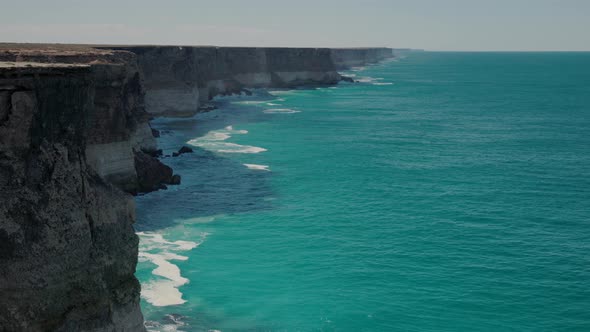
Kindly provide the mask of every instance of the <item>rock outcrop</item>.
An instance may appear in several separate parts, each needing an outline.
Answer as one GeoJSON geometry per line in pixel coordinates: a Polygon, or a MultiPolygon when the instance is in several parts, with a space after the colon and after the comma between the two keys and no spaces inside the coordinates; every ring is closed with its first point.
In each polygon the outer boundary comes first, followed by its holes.
{"type": "MultiPolygon", "coordinates": [[[[115,79],[120,68],[104,65],[17,63],[0,62],[0,331],[144,331],[143,320],[139,305],[140,286],[134,274],[137,261],[138,239],[132,226],[135,216],[133,198],[104,180],[87,158],[88,144],[107,141],[105,130],[110,130],[96,113],[103,83],[96,80],[110,77],[115,79]]],[[[115,135],[118,131],[113,129],[107,133],[115,135]]]]}
{"type": "Polygon", "coordinates": [[[173,172],[172,168],[164,164],[159,160],[141,151],[136,151],[134,157],[136,170],[138,177],[139,192],[149,192],[167,188],[166,185],[174,185],[181,184],[179,180],[177,181],[173,172]]]}

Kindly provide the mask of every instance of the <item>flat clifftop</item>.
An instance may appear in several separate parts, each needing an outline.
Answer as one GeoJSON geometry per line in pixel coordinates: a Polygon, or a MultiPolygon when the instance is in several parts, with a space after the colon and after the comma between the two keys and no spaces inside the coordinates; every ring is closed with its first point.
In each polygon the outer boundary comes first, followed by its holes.
{"type": "MultiPolygon", "coordinates": [[[[113,56],[117,54],[116,50],[100,49],[89,46],[81,45],[44,44],[22,44],[0,43],[0,61],[8,61],[12,58],[19,62],[28,61],[25,59],[71,59],[80,63],[87,63],[89,59],[98,60],[103,59],[109,59],[113,60],[113,56]]],[[[55,61],[45,61],[48,62],[57,62],[55,61]]]]}
{"type": "Polygon", "coordinates": [[[181,52],[187,54],[195,52],[202,55],[200,60],[212,62],[214,56],[236,57],[246,54],[255,54],[260,58],[261,51],[267,53],[266,57],[270,62],[286,64],[293,63],[293,60],[286,62],[284,58],[304,56],[300,60],[305,62],[304,66],[312,65],[317,67],[319,62],[328,61],[339,69],[365,62],[375,62],[392,56],[393,49],[384,47],[319,48],[313,47],[244,47],[192,45],[114,45],[70,44],[38,44],[0,43],[0,61],[8,62],[53,63],[78,63],[82,64],[95,63],[130,63],[135,61],[135,57],[149,53],[153,56],[154,52],[171,54],[181,52]],[[324,52],[331,53],[329,61],[319,56],[314,59],[309,55],[320,54],[324,52]]]}
{"type": "Polygon", "coordinates": [[[85,54],[100,55],[110,54],[113,52],[108,49],[103,49],[97,48],[91,45],[63,44],[57,44],[13,43],[0,43],[0,52],[9,52],[33,54],[75,55],[85,54]]]}
{"type": "MultiPolygon", "coordinates": [[[[137,62],[135,54],[119,50],[100,49],[84,45],[41,44],[16,44],[0,43],[0,62],[15,63],[21,63],[25,66],[34,67],[41,67],[39,66],[52,67],[48,64],[53,64],[53,67],[64,67],[63,64],[85,64],[89,65],[104,64],[117,64],[127,66],[135,66],[137,62]]],[[[5,64],[2,66],[16,66],[13,64],[5,64]]]]}
{"type": "Polygon", "coordinates": [[[0,69],[6,69],[4,68],[15,69],[38,68],[54,68],[58,69],[67,68],[90,67],[89,65],[83,64],[79,64],[57,63],[49,63],[27,62],[0,62],[0,69]]]}
{"type": "Polygon", "coordinates": [[[82,70],[89,70],[90,65],[77,63],[78,64],[64,63],[49,63],[27,62],[0,61],[0,77],[7,78],[15,78],[21,76],[34,75],[32,74],[41,75],[64,75],[82,70]]]}
{"type": "Polygon", "coordinates": [[[145,44],[56,44],[34,43],[0,43],[0,51],[9,50],[21,52],[55,53],[70,54],[80,53],[95,54],[108,54],[113,50],[125,48],[160,48],[177,47],[200,48],[240,49],[325,49],[348,50],[390,49],[393,48],[383,47],[294,47],[286,47],[248,46],[228,46],[206,45],[167,45],[145,44]]]}

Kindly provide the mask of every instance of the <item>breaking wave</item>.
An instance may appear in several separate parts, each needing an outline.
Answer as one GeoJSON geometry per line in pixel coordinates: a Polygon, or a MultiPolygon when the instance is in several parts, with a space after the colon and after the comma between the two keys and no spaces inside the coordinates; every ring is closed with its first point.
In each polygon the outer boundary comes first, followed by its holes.
{"type": "Polygon", "coordinates": [[[221,153],[246,153],[250,154],[263,152],[268,150],[263,148],[254,146],[242,145],[234,143],[225,142],[235,134],[247,134],[248,130],[234,130],[233,126],[228,126],[223,129],[211,131],[204,136],[189,140],[187,144],[202,148],[211,151],[221,153]]]}
{"type": "Polygon", "coordinates": [[[178,254],[181,252],[190,251],[202,243],[207,235],[207,233],[202,233],[200,238],[197,242],[189,241],[167,241],[162,234],[147,232],[139,232],[136,234],[140,237],[139,256],[139,262],[150,262],[157,266],[152,271],[153,279],[147,282],[142,284],[142,288],[141,295],[146,301],[155,306],[169,306],[182,304],[186,302],[182,297],[179,287],[186,284],[190,281],[183,277],[179,267],[172,261],[185,261],[189,258],[178,254]]]}

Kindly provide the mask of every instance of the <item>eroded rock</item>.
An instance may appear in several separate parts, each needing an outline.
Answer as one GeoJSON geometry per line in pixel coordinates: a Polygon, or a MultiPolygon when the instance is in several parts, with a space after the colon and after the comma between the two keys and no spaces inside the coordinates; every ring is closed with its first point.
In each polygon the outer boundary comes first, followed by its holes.
{"type": "Polygon", "coordinates": [[[134,274],[137,261],[138,239],[132,226],[135,219],[134,203],[131,197],[103,180],[85,159],[86,146],[90,131],[87,120],[94,111],[94,99],[95,77],[91,68],[82,66],[21,66],[17,64],[8,68],[0,66],[0,86],[4,86],[0,112],[5,117],[0,127],[0,242],[0,330],[12,331],[145,331],[139,305],[140,286],[134,274]]]}

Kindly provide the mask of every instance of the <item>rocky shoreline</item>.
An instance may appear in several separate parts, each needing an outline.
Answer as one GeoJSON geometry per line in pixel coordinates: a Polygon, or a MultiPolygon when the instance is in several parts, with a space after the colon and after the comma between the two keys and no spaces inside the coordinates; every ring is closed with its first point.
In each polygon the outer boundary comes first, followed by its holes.
{"type": "MultiPolygon", "coordinates": [[[[390,48],[348,49],[195,47],[173,46],[112,46],[0,44],[0,254],[0,330],[54,331],[145,331],[139,304],[140,285],[134,275],[137,259],[138,239],[134,232],[135,210],[132,194],[148,192],[179,183],[182,178],[161,162],[155,138],[159,134],[150,127],[149,120],[158,116],[184,117],[211,108],[209,101],[216,96],[247,92],[252,88],[289,88],[311,85],[331,85],[343,80],[336,70],[374,63],[393,56],[390,48]]],[[[190,153],[189,149],[180,148],[175,154],[190,153]]]]}

